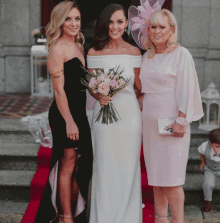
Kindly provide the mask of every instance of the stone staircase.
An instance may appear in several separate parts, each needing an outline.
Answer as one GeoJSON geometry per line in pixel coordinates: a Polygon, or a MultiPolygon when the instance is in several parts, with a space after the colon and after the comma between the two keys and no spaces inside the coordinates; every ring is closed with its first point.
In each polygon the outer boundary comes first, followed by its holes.
{"type": "Polygon", "coordinates": [[[37,169],[37,153],[39,148],[39,144],[36,144],[34,139],[27,129],[21,124],[20,124],[18,119],[0,119],[0,223],[20,223],[23,215],[26,209],[29,202],[30,196],[30,183],[37,169]]]}
{"type": "MultiPolygon", "coordinates": [[[[198,127],[198,122],[195,122],[191,124],[191,139],[189,155],[186,174],[186,182],[184,186],[183,186],[185,193],[185,203],[188,204],[203,204],[203,192],[202,188],[203,178],[203,172],[200,171],[200,156],[198,152],[198,146],[203,142],[208,140],[208,133],[207,131],[199,130],[198,127]]],[[[213,193],[213,204],[220,204],[220,182],[218,179],[216,182],[216,186],[213,193]]]]}
{"type": "MultiPolygon", "coordinates": [[[[21,223],[20,222],[29,202],[30,196],[30,183],[37,169],[37,155],[40,144],[36,144],[34,139],[27,129],[21,124],[20,124],[18,119],[0,119],[0,222],[3,223],[21,223]]],[[[191,144],[188,163],[187,167],[186,182],[184,186],[185,196],[185,201],[186,205],[202,205],[203,197],[202,185],[203,175],[200,170],[200,160],[197,148],[203,142],[207,140],[208,132],[200,130],[198,130],[198,123],[193,123],[191,126],[191,144]]],[[[220,181],[218,181],[214,192],[213,200],[213,204],[220,205],[220,181]]]]}

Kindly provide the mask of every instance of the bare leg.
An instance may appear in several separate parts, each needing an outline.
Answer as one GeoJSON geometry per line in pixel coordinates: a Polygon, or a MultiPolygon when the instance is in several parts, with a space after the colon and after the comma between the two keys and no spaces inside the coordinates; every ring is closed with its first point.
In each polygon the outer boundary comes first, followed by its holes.
{"type": "Polygon", "coordinates": [[[167,194],[169,205],[172,217],[172,223],[183,223],[184,221],[184,203],[185,197],[184,192],[182,186],[177,186],[175,187],[166,187],[164,188],[167,194]]]}
{"type": "Polygon", "coordinates": [[[76,178],[74,177],[73,181],[72,179],[71,187],[72,191],[71,193],[71,197],[72,211],[73,215],[75,214],[76,204],[78,203],[76,203],[78,196],[79,192],[79,188],[77,182],[76,183],[76,178]]]}
{"type": "Polygon", "coordinates": [[[154,195],[154,199],[155,207],[156,217],[155,222],[158,223],[164,223],[168,222],[168,217],[167,219],[168,213],[168,201],[167,197],[166,192],[163,188],[164,187],[159,187],[155,186],[153,187],[154,195]]]}
{"type": "MultiPolygon", "coordinates": [[[[60,204],[61,212],[63,216],[70,216],[72,217],[71,204],[72,188],[71,190],[72,175],[74,171],[76,159],[77,159],[77,153],[74,148],[70,148],[72,149],[64,149],[64,155],[60,160],[59,172],[58,183],[58,193],[60,204]]],[[[66,223],[74,223],[73,218],[68,217],[63,217],[62,219],[61,217],[61,222],[66,223]]]]}

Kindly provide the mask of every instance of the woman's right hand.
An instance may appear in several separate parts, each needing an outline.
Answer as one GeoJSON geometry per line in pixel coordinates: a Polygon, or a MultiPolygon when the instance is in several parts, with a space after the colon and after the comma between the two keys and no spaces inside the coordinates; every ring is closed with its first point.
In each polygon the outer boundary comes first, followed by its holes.
{"type": "Polygon", "coordinates": [[[95,93],[90,90],[91,91],[89,91],[92,96],[97,100],[100,102],[100,106],[103,107],[103,106],[108,104],[108,103],[112,101],[112,98],[108,96],[101,96],[101,94],[97,93],[95,93]]]}
{"type": "Polygon", "coordinates": [[[67,137],[72,140],[79,140],[79,131],[77,126],[75,122],[72,120],[73,121],[68,121],[66,124],[67,137]]]}
{"type": "Polygon", "coordinates": [[[102,107],[106,105],[113,100],[112,99],[112,98],[108,96],[99,96],[99,99],[98,99],[100,103],[101,108],[102,107]]]}

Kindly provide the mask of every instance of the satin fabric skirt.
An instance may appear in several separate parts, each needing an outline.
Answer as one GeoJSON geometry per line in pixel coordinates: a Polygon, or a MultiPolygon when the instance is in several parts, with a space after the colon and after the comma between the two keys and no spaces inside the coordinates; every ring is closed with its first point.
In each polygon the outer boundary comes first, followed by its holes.
{"type": "Polygon", "coordinates": [[[190,125],[187,126],[185,135],[181,138],[167,136],[163,136],[159,135],[158,128],[158,118],[178,117],[178,108],[175,99],[175,90],[172,91],[154,94],[145,94],[143,101],[143,110],[142,114],[143,130],[143,146],[145,161],[147,172],[149,185],[154,186],[176,186],[183,185],[185,182],[186,168],[188,159],[190,140],[190,125]]]}
{"type": "Polygon", "coordinates": [[[113,100],[113,104],[121,118],[122,119],[117,122],[107,125],[95,122],[95,117],[100,109],[100,103],[97,101],[94,107],[92,123],[92,135],[94,159],[93,164],[91,203],[90,219],[89,223],[138,223],[142,223],[142,212],[141,183],[140,160],[141,138],[141,114],[139,105],[137,101],[136,96],[133,92],[124,91],[116,96],[113,100]]]}

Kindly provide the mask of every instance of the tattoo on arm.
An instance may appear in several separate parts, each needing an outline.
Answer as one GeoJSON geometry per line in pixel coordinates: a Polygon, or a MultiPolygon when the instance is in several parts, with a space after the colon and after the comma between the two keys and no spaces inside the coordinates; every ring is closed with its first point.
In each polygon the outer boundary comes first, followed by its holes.
{"type": "Polygon", "coordinates": [[[54,78],[59,78],[61,76],[51,76],[54,78]]]}
{"type": "Polygon", "coordinates": [[[56,72],[50,75],[52,76],[60,72],[63,72],[63,70],[60,70],[56,72]]]}

